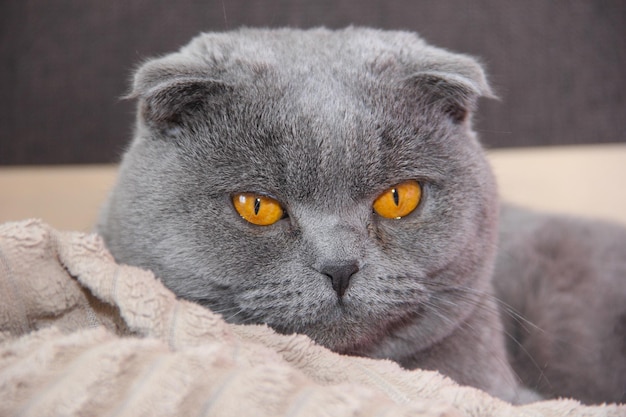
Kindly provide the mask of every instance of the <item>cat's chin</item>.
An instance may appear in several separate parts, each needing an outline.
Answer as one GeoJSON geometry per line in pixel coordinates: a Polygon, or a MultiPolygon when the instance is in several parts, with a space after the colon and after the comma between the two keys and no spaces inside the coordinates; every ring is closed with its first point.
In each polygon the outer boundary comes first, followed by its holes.
{"type": "Polygon", "coordinates": [[[418,302],[410,308],[404,309],[398,306],[388,309],[377,309],[369,303],[348,296],[342,301],[337,301],[314,321],[293,329],[276,329],[282,333],[301,333],[307,335],[317,343],[335,352],[343,354],[393,360],[404,366],[412,368],[416,365],[411,361],[416,354],[420,355],[455,333],[468,322],[473,322],[476,316],[488,315],[484,322],[498,319],[489,296],[485,295],[477,299],[468,296],[452,297],[436,307],[427,301],[418,302]]]}
{"type": "Polygon", "coordinates": [[[403,314],[396,312],[381,312],[375,316],[371,315],[363,316],[358,314],[355,309],[351,310],[348,303],[339,302],[331,315],[325,315],[323,320],[308,324],[297,328],[288,329],[283,326],[270,326],[280,333],[287,334],[298,333],[306,335],[318,344],[338,353],[357,356],[372,356],[372,352],[377,350],[381,342],[385,340],[395,331],[408,327],[419,326],[419,322],[422,318],[420,309],[408,311],[403,314]]]}

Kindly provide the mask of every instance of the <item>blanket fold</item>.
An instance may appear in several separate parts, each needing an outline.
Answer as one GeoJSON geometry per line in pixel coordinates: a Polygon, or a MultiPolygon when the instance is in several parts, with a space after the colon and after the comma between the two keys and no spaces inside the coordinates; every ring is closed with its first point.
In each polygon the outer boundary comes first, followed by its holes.
{"type": "Polygon", "coordinates": [[[0,416],[101,416],[236,416],[241,415],[270,416],[544,416],[626,416],[626,405],[583,406],[572,400],[545,401],[523,406],[513,406],[472,388],[463,387],[433,371],[405,371],[392,362],[337,355],[315,344],[305,336],[276,334],[269,327],[232,325],[202,306],[178,299],[148,271],[115,263],[97,235],[57,231],[37,220],[0,224],[0,416]]]}

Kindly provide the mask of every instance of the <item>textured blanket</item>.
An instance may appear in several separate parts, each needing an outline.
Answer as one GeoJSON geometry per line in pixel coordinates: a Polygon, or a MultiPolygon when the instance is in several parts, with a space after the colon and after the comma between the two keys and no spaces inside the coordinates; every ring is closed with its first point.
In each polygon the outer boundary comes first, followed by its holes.
{"type": "Polygon", "coordinates": [[[231,325],[201,306],[178,299],[148,271],[116,264],[98,236],[57,231],[38,221],[0,224],[0,416],[251,416],[558,416],[626,416],[626,406],[610,405],[585,407],[572,400],[545,401],[523,406],[512,406],[475,389],[461,386],[435,372],[403,370],[391,362],[338,355],[316,345],[307,337],[278,335],[267,327],[231,325]]]}

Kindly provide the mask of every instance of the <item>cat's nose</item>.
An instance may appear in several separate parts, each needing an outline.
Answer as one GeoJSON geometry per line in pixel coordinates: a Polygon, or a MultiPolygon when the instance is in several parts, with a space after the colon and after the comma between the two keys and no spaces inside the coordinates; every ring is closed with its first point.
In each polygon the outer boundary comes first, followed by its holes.
{"type": "Polygon", "coordinates": [[[341,299],[349,285],[349,283],[351,278],[359,269],[359,268],[355,260],[351,262],[325,264],[319,271],[330,278],[334,290],[338,295],[341,299]]]}

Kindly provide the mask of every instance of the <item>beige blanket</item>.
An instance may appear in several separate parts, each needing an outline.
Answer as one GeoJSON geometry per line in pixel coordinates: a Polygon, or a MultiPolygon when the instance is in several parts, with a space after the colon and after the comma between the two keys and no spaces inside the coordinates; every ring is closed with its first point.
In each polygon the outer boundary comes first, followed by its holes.
{"type": "Polygon", "coordinates": [[[611,405],[584,407],[571,400],[549,401],[515,407],[472,388],[462,387],[434,372],[402,370],[392,362],[342,356],[317,346],[305,336],[280,336],[267,327],[230,325],[204,307],[178,299],[147,271],[116,264],[97,236],[57,231],[38,221],[0,224],[0,416],[292,416],[558,416],[626,416],[626,406],[611,405]]]}

